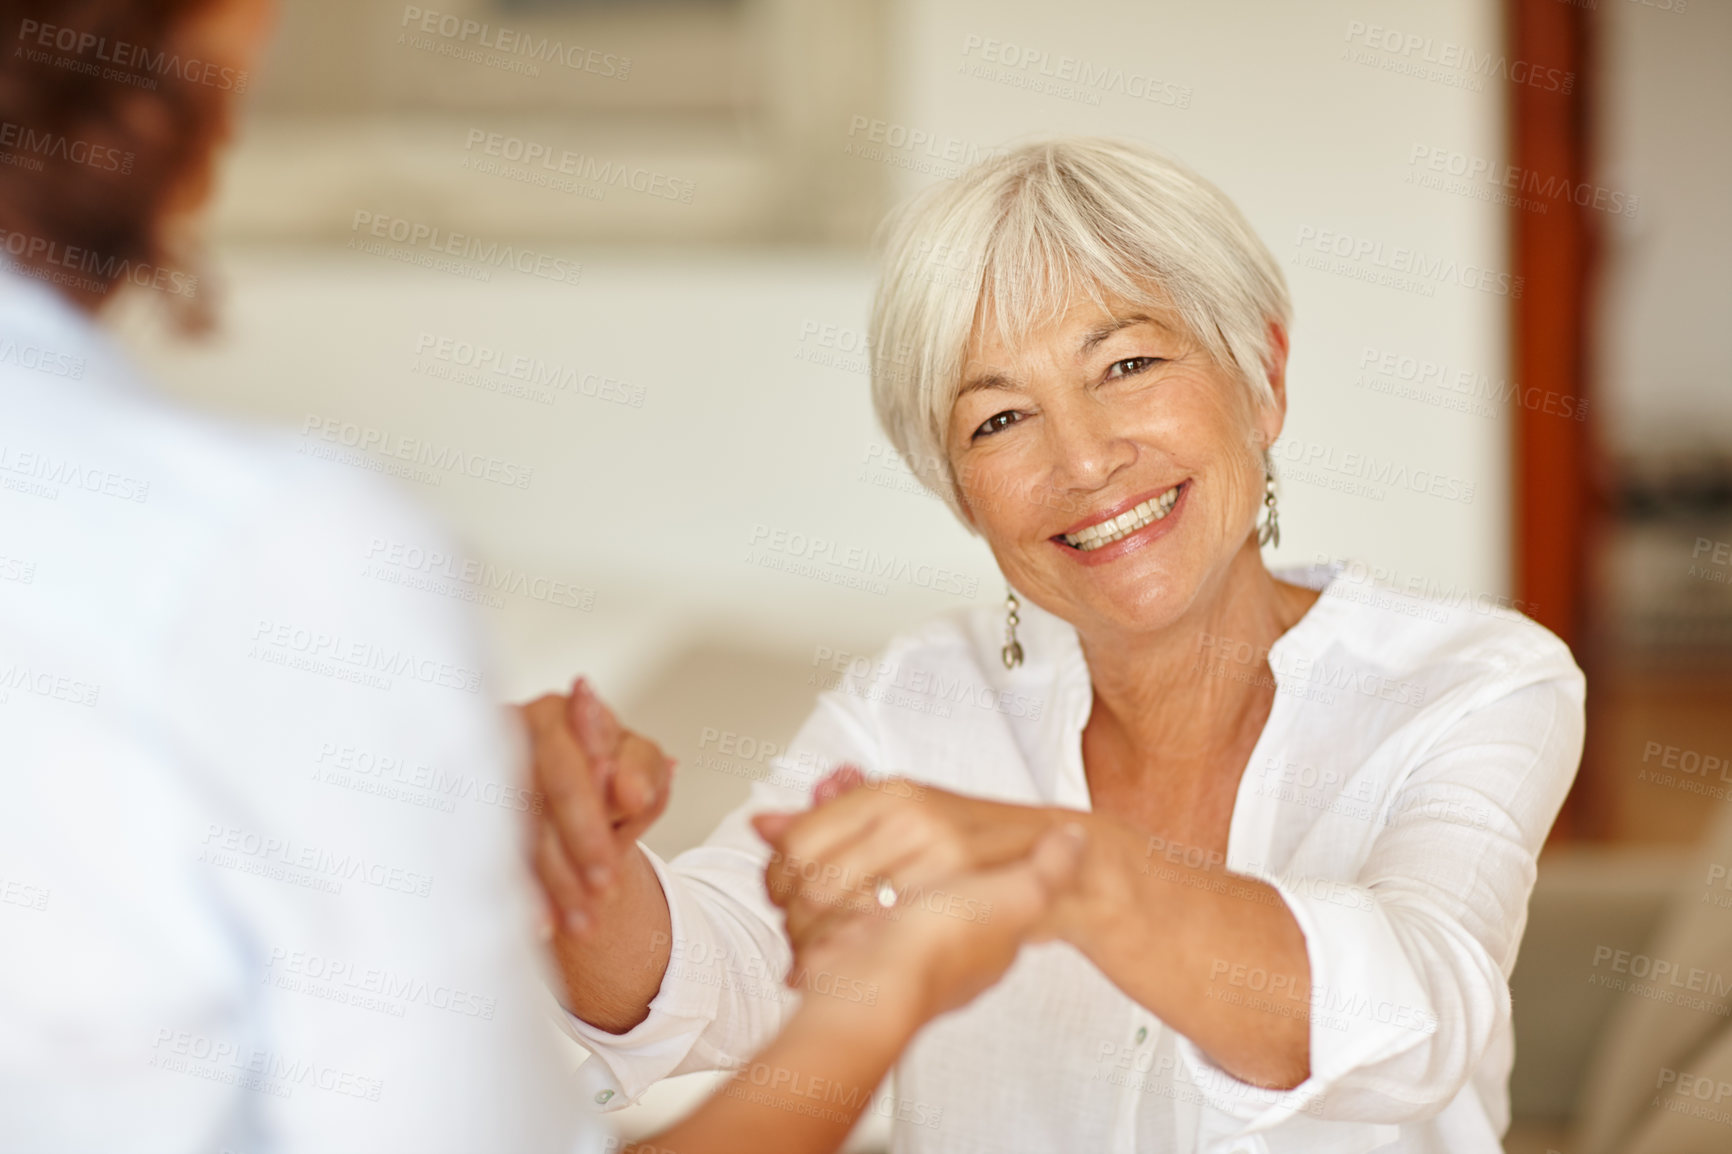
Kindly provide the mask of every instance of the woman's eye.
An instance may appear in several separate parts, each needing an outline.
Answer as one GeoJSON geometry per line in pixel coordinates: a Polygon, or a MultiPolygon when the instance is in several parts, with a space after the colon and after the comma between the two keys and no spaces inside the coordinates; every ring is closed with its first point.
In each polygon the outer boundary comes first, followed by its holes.
{"type": "Polygon", "coordinates": [[[998,432],[1020,419],[1020,414],[1015,411],[1009,410],[992,415],[975,432],[974,437],[988,436],[998,432]]]}
{"type": "Polygon", "coordinates": [[[1110,365],[1106,374],[1108,379],[1122,378],[1140,373],[1161,362],[1164,358],[1145,356],[1140,356],[1121,360],[1110,365]]]}

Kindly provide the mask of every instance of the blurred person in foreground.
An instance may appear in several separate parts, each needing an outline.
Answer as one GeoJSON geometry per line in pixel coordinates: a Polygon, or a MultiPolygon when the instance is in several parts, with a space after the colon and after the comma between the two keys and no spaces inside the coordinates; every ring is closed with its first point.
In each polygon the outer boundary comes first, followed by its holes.
{"type": "MultiPolygon", "coordinates": [[[[568,912],[557,939],[571,1030],[596,1053],[620,1104],[668,1074],[741,1061],[775,1032],[788,1008],[729,988],[713,958],[759,957],[770,974],[785,972],[851,906],[945,907],[944,874],[1015,860],[1057,823],[1082,822],[1088,851],[1044,929],[1059,940],[1026,948],[999,986],[922,1034],[897,1066],[897,1096],[943,1115],[942,1133],[898,1117],[897,1153],[1079,1150],[1497,1152],[1507,1125],[1513,1042],[1509,988],[1539,851],[1574,777],[1583,738],[1583,678],[1564,644],[1516,613],[1372,586],[1339,565],[1270,571],[1262,547],[1279,545],[1275,448],[1286,415],[1290,304],[1280,267],[1234,205],[1197,173],[1140,145],[1069,137],[1015,148],[921,194],[889,222],[870,328],[873,397],[881,425],[907,464],[992,550],[1011,589],[1006,610],[973,609],[910,629],[875,660],[846,661],[769,779],[701,845],[667,864],[620,834],[617,883],[601,897],[578,886],[562,850],[588,840],[552,816],[536,864],[546,890],[568,912]],[[809,781],[847,763],[879,782],[806,814],[809,781]],[[754,833],[774,820],[774,854],[754,833]]],[[[585,773],[584,725],[538,729],[537,770],[544,784],[585,773]]],[[[625,804],[664,795],[634,786],[625,804]]]]}
{"type": "MultiPolygon", "coordinates": [[[[448,549],[427,518],[367,476],[295,453],[287,437],[197,417],[149,393],[94,324],[94,313],[130,285],[158,291],[195,322],[204,300],[186,263],[193,211],[205,200],[214,152],[272,16],[264,0],[63,0],[9,6],[0,84],[0,570],[0,1151],[34,1152],[540,1152],[618,1149],[579,1099],[558,1047],[530,930],[534,892],[520,856],[521,815],[541,802],[516,784],[512,718],[488,700],[472,625],[456,603],[358,575],[377,539],[448,549]],[[430,791],[374,787],[430,774],[438,766],[470,774],[449,812],[430,791]]],[[[872,1002],[815,995],[742,1077],[681,1124],[636,1149],[675,1153],[833,1150],[901,1047],[928,1017],[959,1005],[1001,973],[1076,861],[1068,834],[1007,867],[955,878],[956,889],[1003,912],[990,927],[932,915],[839,924],[814,961],[872,1002]]],[[[603,793],[665,764],[658,749],[615,728],[591,746],[619,773],[560,782],[553,800],[567,829],[588,828],[591,846],[608,846],[603,793]]]]}

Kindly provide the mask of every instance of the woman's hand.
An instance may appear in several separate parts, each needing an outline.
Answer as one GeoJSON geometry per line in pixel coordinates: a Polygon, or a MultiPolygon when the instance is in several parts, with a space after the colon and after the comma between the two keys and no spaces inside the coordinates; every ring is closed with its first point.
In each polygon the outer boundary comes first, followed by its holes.
{"type": "Polygon", "coordinates": [[[939,880],[952,875],[988,869],[1026,857],[1043,834],[1064,820],[1081,820],[1083,815],[969,798],[898,777],[868,782],[858,770],[846,766],[821,782],[814,792],[815,809],[772,825],[774,853],[765,876],[770,899],[787,913],[787,933],[797,949],[830,922],[879,908],[882,894],[927,901],[939,880]]]}
{"type": "Polygon", "coordinates": [[[532,784],[543,803],[532,814],[531,861],[553,919],[570,933],[583,933],[593,922],[596,904],[608,894],[618,877],[621,856],[664,811],[669,798],[673,764],[653,742],[623,728],[581,677],[568,696],[549,694],[519,708],[532,744],[532,784]]]}
{"type": "MultiPolygon", "coordinates": [[[[876,901],[853,912],[833,911],[795,941],[795,959],[788,983],[815,993],[857,999],[866,990],[884,1013],[904,1016],[909,1029],[965,1004],[1002,977],[1025,940],[1036,938],[1053,905],[1073,882],[1087,836],[1079,823],[1048,826],[1020,856],[995,866],[931,875],[932,887],[917,894],[911,889],[888,907],[876,901]],[[942,901],[926,900],[942,893],[942,901]]],[[[800,825],[846,805],[850,797],[871,791],[857,787],[803,815],[773,814],[754,817],[754,825],[783,860],[800,825]]]]}

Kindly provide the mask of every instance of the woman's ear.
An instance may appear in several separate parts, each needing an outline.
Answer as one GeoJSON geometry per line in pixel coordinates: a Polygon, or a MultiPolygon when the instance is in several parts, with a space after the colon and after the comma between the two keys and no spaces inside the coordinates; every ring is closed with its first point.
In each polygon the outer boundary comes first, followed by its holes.
{"type": "Polygon", "coordinates": [[[1271,320],[1268,324],[1269,360],[1266,366],[1266,378],[1273,403],[1259,405],[1256,421],[1264,450],[1272,446],[1283,428],[1286,408],[1285,376],[1289,350],[1288,337],[1284,327],[1277,321],[1271,320]]]}

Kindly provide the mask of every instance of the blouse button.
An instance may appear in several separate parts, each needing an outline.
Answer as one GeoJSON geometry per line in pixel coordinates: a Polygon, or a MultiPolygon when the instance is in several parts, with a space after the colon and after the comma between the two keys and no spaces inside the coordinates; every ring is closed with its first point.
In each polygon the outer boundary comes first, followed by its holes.
{"type": "Polygon", "coordinates": [[[605,1089],[596,1093],[594,1099],[597,1104],[604,1105],[611,1100],[615,1093],[612,1089],[605,1089]]]}
{"type": "Polygon", "coordinates": [[[1146,1041],[1148,1034],[1148,1030],[1146,1026],[1139,1026],[1135,1036],[1135,1041],[1137,1045],[1141,1045],[1146,1041]]]}

